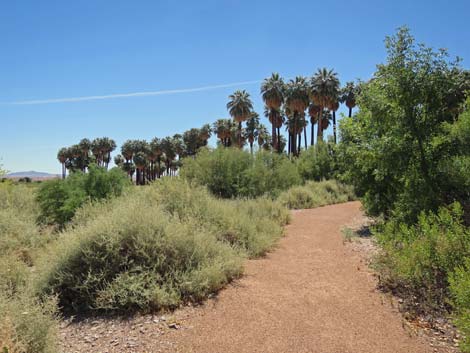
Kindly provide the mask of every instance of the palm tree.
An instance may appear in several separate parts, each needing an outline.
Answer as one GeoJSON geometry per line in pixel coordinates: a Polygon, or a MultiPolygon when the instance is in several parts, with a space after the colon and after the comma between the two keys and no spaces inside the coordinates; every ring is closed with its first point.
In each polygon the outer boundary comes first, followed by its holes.
{"type": "Polygon", "coordinates": [[[126,162],[130,162],[132,160],[135,148],[134,148],[132,140],[126,140],[121,147],[121,153],[126,160],[126,162]]]}
{"type": "Polygon", "coordinates": [[[264,124],[259,124],[257,128],[257,139],[258,145],[259,147],[267,150],[271,147],[272,147],[269,142],[270,140],[270,136],[268,130],[264,124]]]}
{"type": "Polygon", "coordinates": [[[104,146],[104,142],[102,138],[96,138],[92,141],[91,146],[91,150],[94,158],[97,165],[100,166],[102,165],[103,156],[102,153],[104,146]]]}
{"type": "Polygon", "coordinates": [[[66,175],[66,162],[68,158],[68,153],[67,148],[62,148],[58,151],[57,155],[57,158],[61,164],[62,168],[62,179],[65,179],[66,175]]]}
{"type": "Polygon", "coordinates": [[[231,136],[231,131],[233,123],[231,119],[218,119],[213,125],[213,130],[212,130],[217,136],[224,147],[229,147],[231,144],[230,138],[231,136]]]}
{"type": "Polygon", "coordinates": [[[155,180],[158,176],[158,179],[161,175],[161,157],[163,153],[162,149],[161,148],[161,140],[156,137],[151,140],[149,147],[152,156],[155,156],[156,168],[154,167],[152,179],[155,180]]]}
{"type": "Polygon", "coordinates": [[[338,99],[333,99],[329,107],[330,111],[331,109],[332,115],[333,127],[334,141],[335,145],[337,142],[337,138],[336,119],[336,112],[339,108],[339,104],[338,99]]]}
{"type": "Polygon", "coordinates": [[[114,140],[104,136],[103,141],[103,150],[102,148],[103,161],[105,165],[106,169],[108,169],[109,163],[111,160],[111,152],[112,152],[117,148],[116,144],[114,140]]]}
{"type": "Polygon", "coordinates": [[[201,147],[206,146],[210,137],[211,137],[212,130],[210,124],[205,124],[199,129],[200,133],[200,139],[202,143],[202,145],[198,147],[201,147]]]}
{"type": "Polygon", "coordinates": [[[276,129],[280,130],[279,129],[282,125],[282,117],[280,113],[280,109],[284,101],[284,96],[285,84],[283,80],[278,73],[272,73],[271,77],[265,79],[261,86],[261,90],[262,98],[266,106],[268,111],[267,115],[272,126],[272,144],[273,150],[278,150],[277,146],[278,142],[276,136],[276,129]]]}
{"type": "MultiPolygon", "coordinates": [[[[331,105],[331,101],[337,97],[339,92],[339,81],[337,77],[337,73],[332,70],[333,69],[329,70],[325,68],[321,68],[323,69],[318,69],[317,73],[312,77],[311,82],[310,93],[311,99],[316,105],[320,106],[320,111],[323,112],[323,110],[331,105]]],[[[320,119],[318,123],[317,136],[317,143],[323,140],[323,133],[322,114],[320,114],[320,119]]]]}
{"type": "Polygon", "coordinates": [[[244,137],[248,140],[250,147],[250,151],[252,155],[253,153],[253,144],[255,140],[258,136],[259,131],[258,131],[260,123],[259,122],[259,116],[256,112],[252,112],[251,117],[247,120],[245,132],[245,136],[244,137]]]}
{"type": "Polygon", "coordinates": [[[309,106],[308,111],[309,117],[310,115],[311,131],[311,146],[314,145],[314,126],[318,121],[319,116],[320,112],[320,106],[316,105],[313,103],[312,102],[309,106]]]}
{"type": "Polygon", "coordinates": [[[119,154],[114,157],[114,164],[118,167],[122,168],[125,162],[126,162],[124,158],[121,154],[119,154]]]}
{"type": "Polygon", "coordinates": [[[297,137],[302,131],[305,126],[303,120],[305,115],[305,111],[309,104],[309,99],[307,83],[305,77],[299,76],[294,80],[290,80],[286,86],[285,97],[286,113],[290,122],[288,122],[288,130],[291,134],[290,139],[291,139],[290,144],[291,151],[293,155],[298,155],[297,144],[297,137]]]}
{"type": "Polygon", "coordinates": [[[177,154],[175,150],[174,141],[171,137],[166,137],[161,140],[161,148],[165,156],[166,167],[167,173],[171,173],[171,165],[177,154]]]}
{"type": "Polygon", "coordinates": [[[227,108],[231,116],[238,124],[238,140],[239,148],[242,148],[242,122],[247,120],[251,115],[253,108],[253,104],[248,93],[244,90],[236,90],[233,94],[229,96],[229,101],[227,104],[227,108]]]}
{"type": "Polygon", "coordinates": [[[84,173],[86,171],[86,167],[88,167],[89,161],[89,154],[91,147],[91,142],[89,139],[85,138],[83,138],[78,144],[82,152],[82,154],[84,161],[83,169],[84,173]]]}
{"type": "Polygon", "coordinates": [[[347,82],[345,86],[341,90],[340,97],[340,101],[345,103],[349,110],[348,114],[348,118],[352,116],[352,110],[356,105],[356,96],[358,92],[358,86],[355,85],[354,82],[347,82]]]}
{"type": "Polygon", "coordinates": [[[144,151],[139,151],[135,153],[133,157],[133,161],[137,170],[136,183],[138,185],[144,185],[145,183],[145,176],[144,169],[146,168],[147,164],[147,160],[146,155],[144,151]]]}

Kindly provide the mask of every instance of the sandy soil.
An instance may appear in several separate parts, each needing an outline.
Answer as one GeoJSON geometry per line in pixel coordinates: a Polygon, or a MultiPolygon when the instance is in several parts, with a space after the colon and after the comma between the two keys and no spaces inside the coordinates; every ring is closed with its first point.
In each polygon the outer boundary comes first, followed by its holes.
{"type": "Polygon", "coordinates": [[[362,215],[358,201],[344,204],[293,212],[293,220],[286,230],[286,236],[280,241],[277,249],[264,258],[247,261],[245,276],[200,307],[182,309],[165,317],[143,316],[119,322],[99,320],[71,324],[61,330],[64,352],[126,352],[243,353],[307,352],[352,353],[445,352],[429,345],[425,339],[416,335],[404,322],[400,314],[383,295],[376,290],[376,279],[357,253],[345,246],[341,228],[362,215]]]}

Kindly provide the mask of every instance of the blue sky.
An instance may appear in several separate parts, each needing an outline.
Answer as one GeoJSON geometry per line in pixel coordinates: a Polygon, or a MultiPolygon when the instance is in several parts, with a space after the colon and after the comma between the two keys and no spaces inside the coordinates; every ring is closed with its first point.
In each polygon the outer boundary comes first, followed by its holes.
{"type": "Polygon", "coordinates": [[[441,1],[402,0],[386,1],[274,1],[143,1],[96,0],[56,1],[28,1],[16,0],[0,2],[0,148],[0,157],[5,168],[11,171],[31,170],[59,172],[61,168],[56,160],[57,149],[77,142],[83,137],[110,136],[119,144],[129,138],[149,139],[155,136],[163,137],[228,116],[225,107],[228,95],[238,88],[245,89],[252,94],[256,110],[261,113],[263,108],[257,83],[191,92],[97,100],[30,105],[4,104],[13,102],[166,90],[176,90],[261,80],[275,71],[287,79],[299,75],[310,75],[323,66],[335,68],[342,82],[358,78],[367,79],[385,58],[384,37],[393,33],[400,25],[408,25],[418,40],[436,48],[447,47],[451,54],[464,58],[463,66],[468,68],[470,28],[467,21],[470,5],[469,0],[441,1]]]}

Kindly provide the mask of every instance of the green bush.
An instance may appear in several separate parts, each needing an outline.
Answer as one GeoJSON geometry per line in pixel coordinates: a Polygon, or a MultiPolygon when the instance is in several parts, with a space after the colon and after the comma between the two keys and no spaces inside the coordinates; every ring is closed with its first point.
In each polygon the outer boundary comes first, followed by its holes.
{"type": "Polygon", "coordinates": [[[310,181],[303,186],[295,186],[281,194],[278,199],[280,203],[291,209],[298,209],[313,208],[326,205],[351,201],[355,199],[353,188],[347,185],[342,184],[335,180],[318,182],[310,181]]]}
{"type": "Polygon", "coordinates": [[[305,180],[313,180],[318,181],[332,179],[336,176],[337,170],[337,164],[335,156],[335,144],[329,142],[327,143],[322,143],[309,147],[306,151],[302,151],[297,161],[297,166],[301,177],[305,180]]]}
{"type": "Polygon", "coordinates": [[[466,353],[470,352],[470,258],[467,258],[464,265],[456,268],[454,272],[450,275],[449,279],[451,298],[451,302],[455,312],[455,323],[457,327],[463,335],[463,339],[460,345],[461,350],[466,353]]]}
{"type": "Polygon", "coordinates": [[[468,72],[459,66],[458,61],[450,60],[446,52],[437,51],[417,43],[406,28],[401,28],[395,36],[387,37],[386,42],[388,56],[386,63],[377,66],[373,79],[361,85],[361,92],[357,100],[360,110],[354,117],[341,119],[340,124],[341,142],[337,149],[341,158],[345,181],[352,184],[363,202],[365,209],[372,215],[398,218],[408,224],[414,224],[422,211],[436,212],[440,206],[448,205],[455,201],[460,202],[466,212],[470,212],[470,174],[469,170],[470,144],[470,103],[459,115],[466,96],[465,89],[469,88],[468,72]]]}
{"type": "Polygon", "coordinates": [[[246,151],[235,148],[219,147],[213,150],[205,149],[200,151],[195,158],[189,157],[183,160],[183,164],[180,174],[183,178],[207,187],[213,194],[224,198],[247,197],[255,197],[265,195],[276,196],[281,191],[300,183],[301,179],[294,163],[284,156],[264,151],[260,151],[253,155],[246,151]]]}
{"type": "Polygon", "coordinates": [[[449,285],[449,277],[453,272],[455,268],[462,266],[470,256],[470,231],[462,223],[462,207],[456,203],[449,208],[440,208],[438,213],[422,213],[419,217],[417,224],[411,226],[395,221],[386,223],[376,235],[383,252],[378,259],[378,268],[381,273],[381,283],[387,288],[391,288],[398,294],[406,298],[416,297],[421,305],[415,310],[435,310],[440,311],[448,309],[449,285]]]}
{"type": "Polygon", "coordinates": [[[48,294],[56,293],[64,310],[75,311],[99,310],[124,312],[157,310],[165,308],[173,308],[185,301],[199,301],[216,291],[241,273],[243,257],[263,254],[282,234],[281,223],[287,221],[288,216],[281,206],[268,200],[250,201],[231,201],[217,200],[203,188],[192,186],[183,181],[168,178],[145,188],[138,188],[123,196],[97,205],[88,205],[78,211],[73,223],[45,253],[38,265],[38,277],[34,286],[39,293],[48,294]]]}
{"type": "Polygon", "coordinates": [[[42,223],[56,225],[62,227],[72,219],[77,209],[87,201],[94,201],[120,195],[124,189],[130,182],[126,176],[121,170],[117,168],[107,171],[103,168],[95,166],[90,166],[88,173],[74,172],[66,180],[57,179],[45,182],[39,187],[37,198],[40,208],[40,214],[39,219],[42,223]]]}

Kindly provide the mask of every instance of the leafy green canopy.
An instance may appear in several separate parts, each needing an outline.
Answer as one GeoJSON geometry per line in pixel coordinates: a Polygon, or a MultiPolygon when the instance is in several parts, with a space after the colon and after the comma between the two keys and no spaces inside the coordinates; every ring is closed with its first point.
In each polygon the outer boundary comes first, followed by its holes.
{"type": "Polygon", "coordinates": [[[223,198],[252,197],[267,195],[275,196],[292,186],[300,184],[301,180],[295,164],[289,160],[286,156],[260,151],[253,155],[246,151],[234,148],[226,148],[220,147],[213,150],[205,149],[200,151],[195,158],[184,158],[180,176],[186,179],[207,187],[213,194],[223,198]]]}
{"type": "Polygon", "coordinates": [[[394,215],[408,223],[415,221],[422,210],[436,210],[439,206],[456,200],[462,203],[468,214],[469,188],[464,188],[470,181],[469,163],[470,151],[467,144],[470,139],[468,109],[459,116],[465,98],[464,89],[469,86],[468,74],[460,68],[458,60],[450,61],[445,50],[435,51],[423,45],[417,45],[407,29],[402,27],[395,36],[385,38],[388,55],[386,64],[379,65],[373,78],[362,87],[359,99],[360,112],[353,117],[343,119],[341,126],[341,152],[346,173],[346,177],[363,197],[365,207],[372,214],[394,215]]]}
{"type": "Polygon", "coordinates": [[[49,181],[43,183],[38,191],[37,198],[40,208],[40,214],[39,219],[41,223],[52,224],[62,227],[74,216],[76,210],[87,201],[99,200],[113,196],[117,196],[121,194],[125,186],[130,183],[125,174],[117,168],[107,171],[103,168],[91,165],[88,173],[79,172],[73,173],[66,179],[62,180],[58,179],[49,181]]]}

